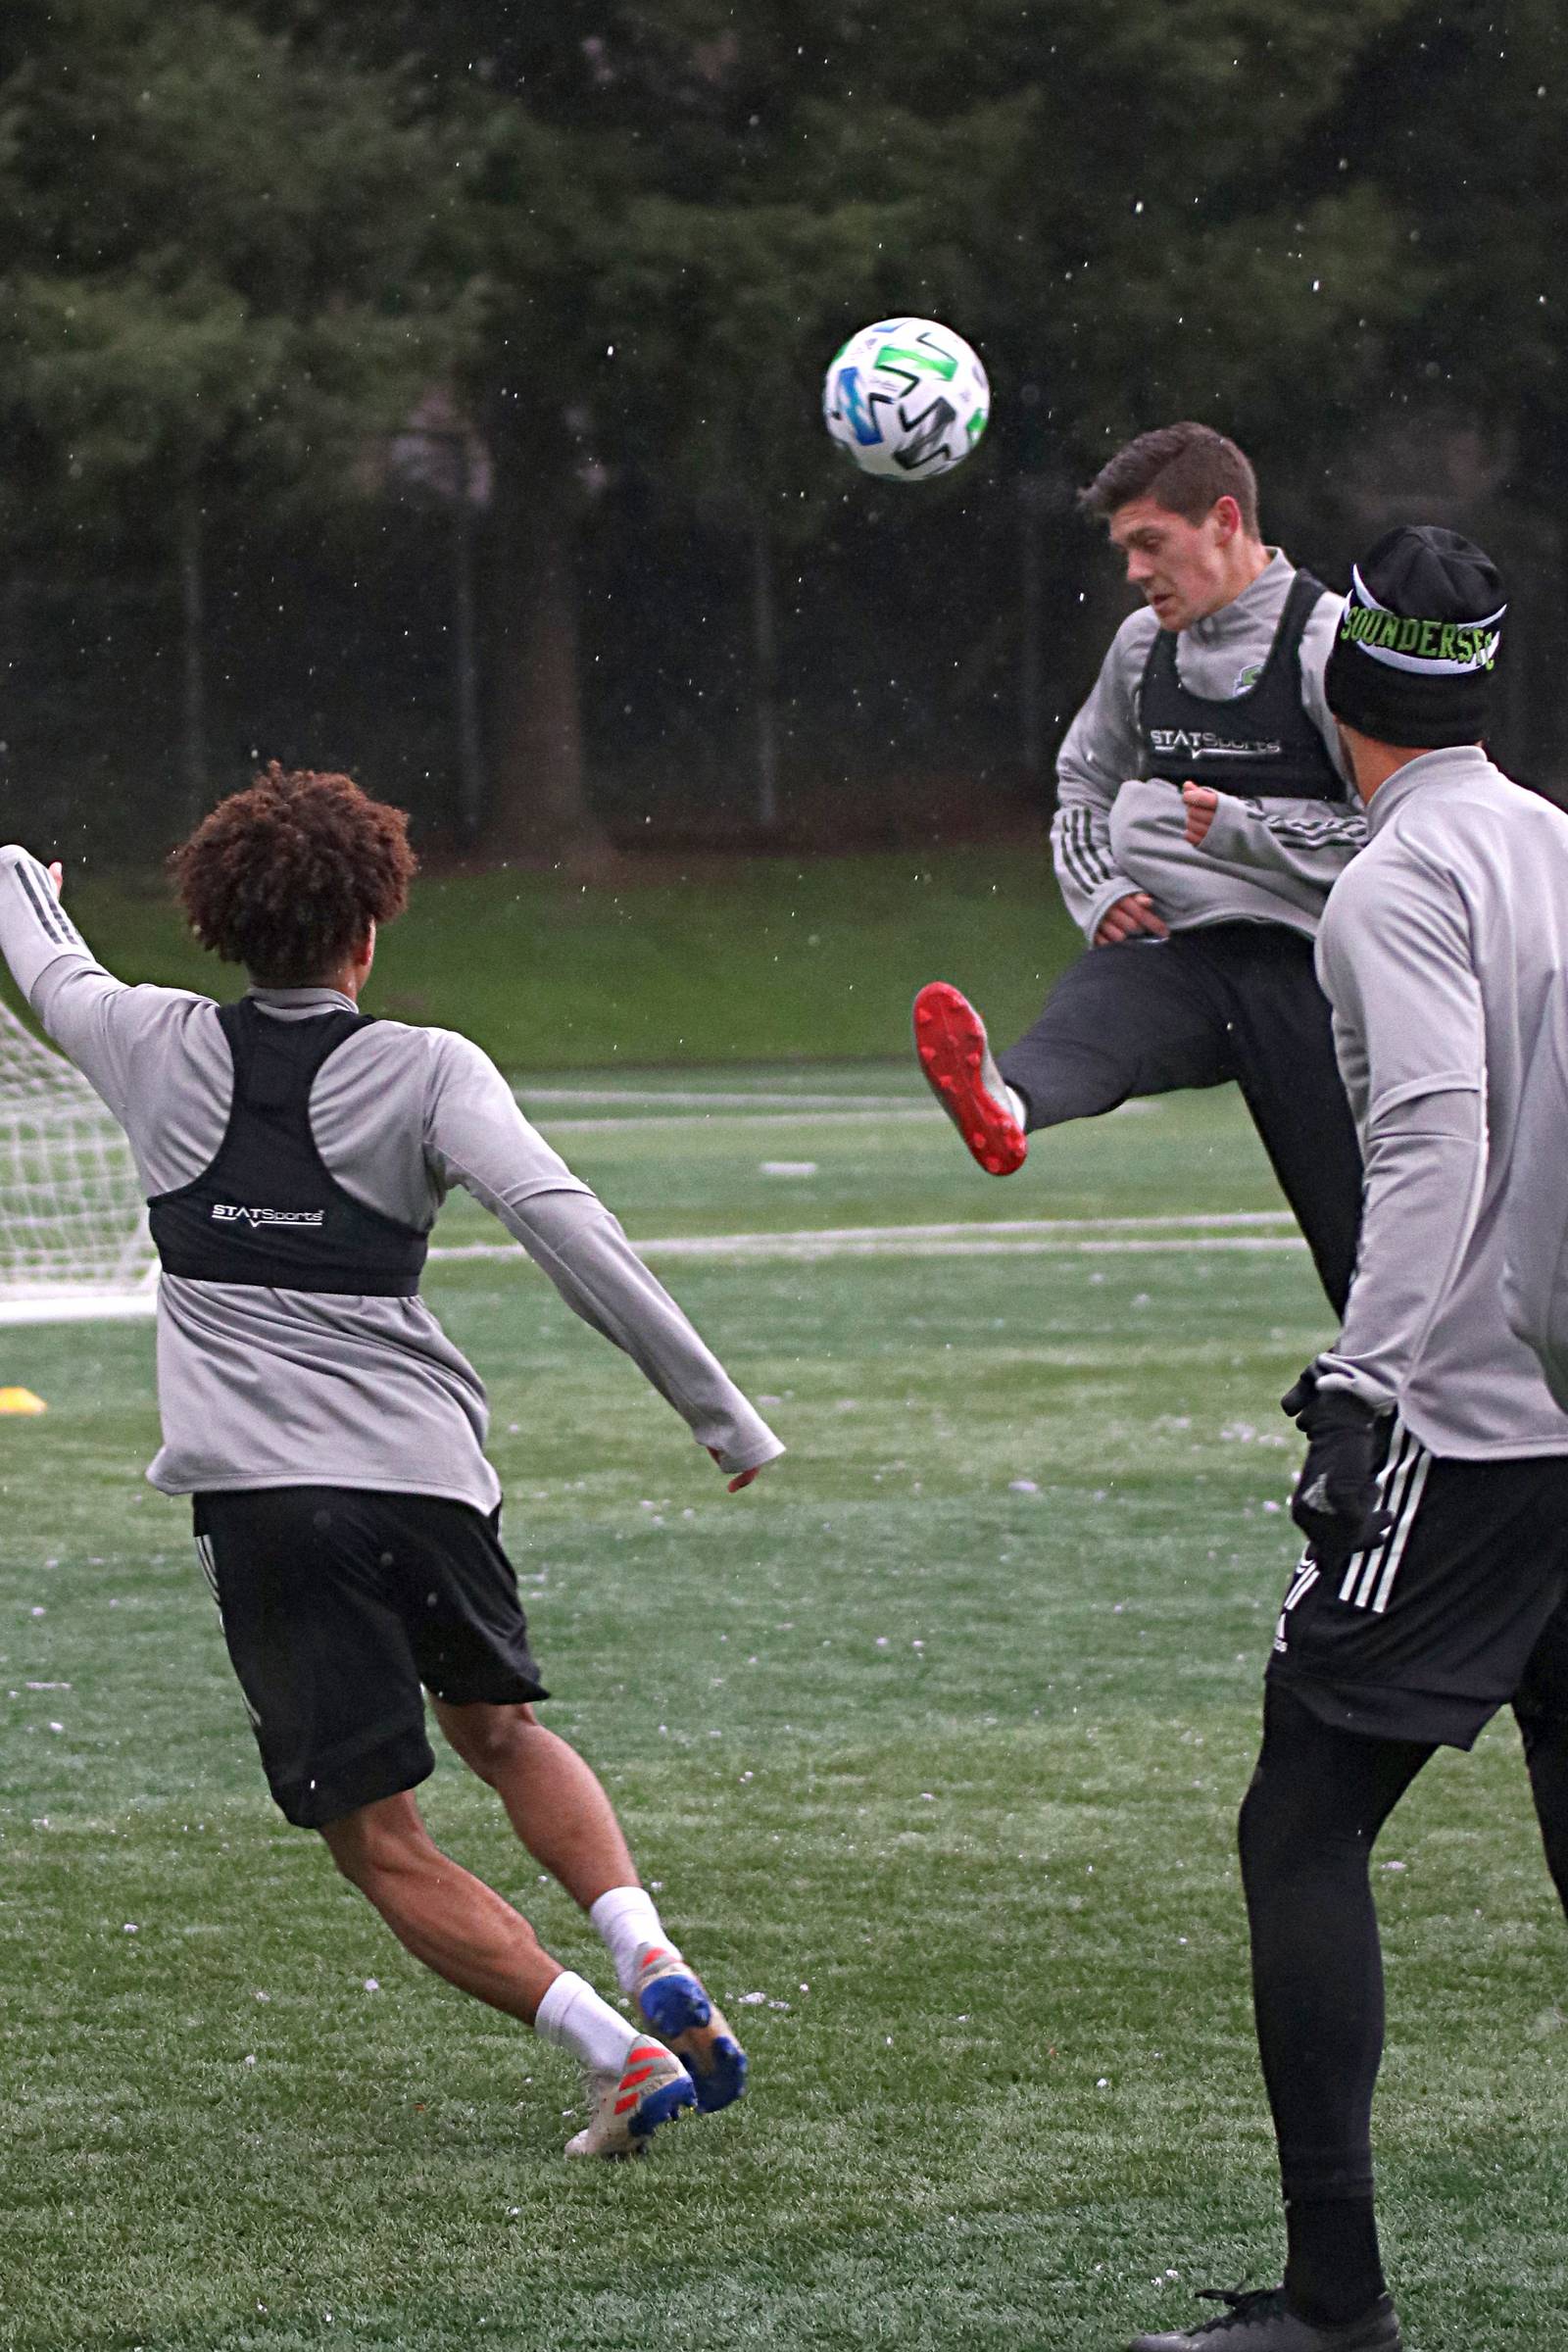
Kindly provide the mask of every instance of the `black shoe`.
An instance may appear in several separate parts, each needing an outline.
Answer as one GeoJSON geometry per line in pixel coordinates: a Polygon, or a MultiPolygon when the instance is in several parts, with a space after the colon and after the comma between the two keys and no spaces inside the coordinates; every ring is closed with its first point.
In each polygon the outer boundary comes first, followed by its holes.
{"type": "Polygon", "coordinates": [[[1401,2352],[1402,2338],[1393,2303],[1386,2293],[1356,2321],[1329,2328],[1310,2323],[1288,2310],[1283,2287],[1265,2290],[1200,2290],[1200,2298],[1221,2302],[1229,2307],[1221,2316],[1182,2331],[1140,2334],[1127,2352],[1401,2352]]]}

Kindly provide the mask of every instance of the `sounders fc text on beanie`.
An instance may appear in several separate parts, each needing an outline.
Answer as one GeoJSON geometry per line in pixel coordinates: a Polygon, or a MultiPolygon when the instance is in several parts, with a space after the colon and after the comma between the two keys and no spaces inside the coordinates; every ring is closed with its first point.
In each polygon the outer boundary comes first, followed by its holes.
{"type": "Polygon", "coordinates": [[[1498,658],[1505,606],[1496,569],[1479,546],[1455,533],[1433,525],[1401,525],[1385,534],[1352,569],[1352,584],[1325,672],[1325,691],[1330,710],[1346,724],[1386,743],[1426,748],[1479,741],[1487,727],[1492,677],[1498,658]]]}

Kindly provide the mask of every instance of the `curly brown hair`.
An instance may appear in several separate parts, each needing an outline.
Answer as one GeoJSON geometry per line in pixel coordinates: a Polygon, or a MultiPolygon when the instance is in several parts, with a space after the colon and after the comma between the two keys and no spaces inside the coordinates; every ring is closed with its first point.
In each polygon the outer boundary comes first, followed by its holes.
{"type": "Polygon", "coordinates": [[[286,769],[272,760],[247,788],[224,799],[171,857],[178,899],[199,941],[225,961],[240,963],[263,986],[310,986],[333,978],[364,943],[372,924],[384,924],[403,910],[417,861],[407,842],[407,813],[371,799],[345,774],[286,769]]]}

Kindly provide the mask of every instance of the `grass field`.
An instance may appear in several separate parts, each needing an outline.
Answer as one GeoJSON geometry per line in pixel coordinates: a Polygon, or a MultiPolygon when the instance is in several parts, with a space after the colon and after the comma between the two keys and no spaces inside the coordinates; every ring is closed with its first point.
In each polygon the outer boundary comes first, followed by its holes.
{"type": "MultiPolygon", "coordinates": [[[[694,860],[689,867],[629,863],[621,881],[581,887],[530,870],[430,873],[417,881],[409,912],[381,937],[373,1007],[385,1015],[462,1027],[509,1069],[533,1069],[898,1054],[907,1046],[907,1005],[919,984],[945,974],[970,990],[1013,1033],[1036,1013],[1047,983],[1081,944],[1049,882],[1044,840],[953,850],[888,852],[807,861],[787,857],[694,860]]],[[[120,975],[237,995],[240,981],[202,953],[180,923],[164,878],[68,874],[66,902],[101,956],[120,975]]]]}
{"type": "MultiPolygon", "coordinates": [[[[1191,2288],[1278,2274],[1273,2163],[1251,2045],[1232,1822],[1254,1748],[1259,1674],[1294,1545],[1283,1506],[1294,1458],[1274,1398],[1327,1330],[1327,1314],[1233,1096],[1178,1098],[1054,1137],[1005,1187],[980,1178],[899,1067],[525,1084],[533,1112],[612,1201],[792,1448],[756,1489],[731,1499],[674,1418],[516,1255],[461,1254],[501,1235],[467,1209],[444,1220],[429,1295],[489,1378],[509,1530],[555,1699],[549,1715],[601,1765],[676,1931],[749,2038],[756,2091],[741,2110],[674,2132],[642,2168],[566,2167],[576,2084],[556,2052],[422,1976],[304,1837],[271,1814],[180,1510],[139,1484],[155,1433],[147,1329],[108,1326],[0,1333],[0,1372],[49,1398],[46,1420],[0,1424],[6,1536],[0,1581],[1,2344],[7,2352],[747,2352],[748,2347],[1111,2352],[1135,2327],[1189,2319],[1191,2288]]],[[[1541,1864],[1512,1726],[1494,1724],[1473,1758],[1442,1757],[1393,1823],[1378,1856],[1394,2041],[1377,2111],[1387,2249],[1415,2352],[1541,2352],[1561,2342],[1568,2278],[1563,1928],[1541,1864]]],[[[436,1835],[526,1907],[561,1956],[607,1979],[584,1926],[508,1838],[488,1793],[444,1761],[426,1794],[436,1835]]]]}

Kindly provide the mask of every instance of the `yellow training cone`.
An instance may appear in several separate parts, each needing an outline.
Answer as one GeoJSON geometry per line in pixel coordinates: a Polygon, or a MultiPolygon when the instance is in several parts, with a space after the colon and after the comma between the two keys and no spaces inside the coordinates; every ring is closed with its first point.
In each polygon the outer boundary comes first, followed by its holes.
{"type": "Polygon", "coordinates": [[[26,1388],[14,1386],[0,1388],[0,1415],[37,1415],[46,1412],[48,1408],[44,1400],[26,1388]]]}

